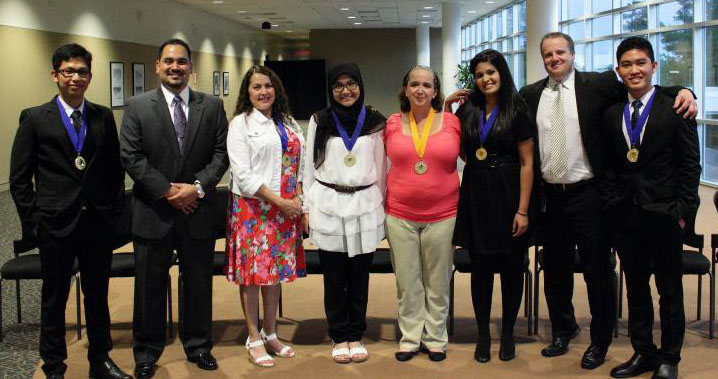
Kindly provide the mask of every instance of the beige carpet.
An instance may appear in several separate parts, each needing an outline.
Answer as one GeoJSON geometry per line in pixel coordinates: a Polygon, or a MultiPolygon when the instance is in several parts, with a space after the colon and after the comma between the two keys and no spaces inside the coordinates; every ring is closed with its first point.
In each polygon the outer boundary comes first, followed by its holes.
{"type": "MultiPolygon", "coordinates": [[[[324,379],[350,377],[441,378],[570,378],[582,376],[607,377],[611,368],[629,358],[633,353],[626,332],[626,314],[624,301],[624,318],[619,321],[621,335],[612,343],[605,365],[593,371],[582,370],[579,365],[580,358],[589,342],[589,318],[583,278],[576,276],[574,303],[582,332],[565,356],[550,359],[540,356],[540,350],[551,340],[545,302],[541,293],[540,329],[538,336],[526,337],[526,319],[521,317],[517,323],[517,358],[508,363],[498,360],[498,326],[500,322],[500,284],[495,280],[492,333],[495,338],[492,347],[492,360],[484,365],[472,360],[476,331],[470,297],[469,274],[456,274],[456,330],[450,341],[447,360],[434,364],[423,354],[406,363],[398,363],[393,357],[399,332],[396,323],[396,294],[393,274],[373,274],[370,281],[367,334],[364,341],[370,353],[370,360],[360,364],[337,365],[332,362],[323,309],[322,277],[314,275],[284,286],[284,315],[278,327],[280,338],[294,345],[298,356],[290,359],[278,359],[275,368],[265,369],[252,366],[243,345],[247,335],[238,296],[238,289],[221,277],[215,277],[213,297],[215,355],[221,368],[215,372],[202,371],[186,360],[179,339],[171,340],[159,362],[158,378],[320,378],[324,379]]],[[[718,339],[708,340],[708,277],[704,279],[702,321],[696,321],[696,277],[688,277],[684,279],[687,329],[680,369],[681,378],[718,378],[718,339]]],[[[110,355],[121,367],[129,372],[133,370],[131,326],[133,279],[117,278],[110,281],[110,302],[115,348],[110,355]]],[[[87,377],[87,339],[77,340],[74,332],[68,332],[68,378],[87,377]]],[[[699,213],[698,231],[703,233],[718,232],[718,218],[712,204],[713,189],[701,186],[701,195],[704,200],[699,213]]],[[[67,309],[68,331],[72,328],[76,306],[72,295],[67,309]]],[[[176,319],[177,271],[173,268],[174,307],[176,319]]],[[[655,341],[659,341],[658,323],[657,319],[654,328],[655,341]]],[[[43,378],[40,366],[34,377],[43,378]]]]}

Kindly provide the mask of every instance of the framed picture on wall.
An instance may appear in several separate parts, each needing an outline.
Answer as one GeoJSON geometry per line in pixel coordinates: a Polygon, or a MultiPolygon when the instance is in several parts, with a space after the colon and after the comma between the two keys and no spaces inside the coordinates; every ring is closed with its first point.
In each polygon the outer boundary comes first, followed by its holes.
{"type": "Polygon", "coordinates": [[[124,62],[110,62],[110,79],[111,101],[111,107],[124,107],[124,62]]]}
{"type": "Polygon", "coordinates": [[[145,65],[142,63],[133,63],[132,66],[133,77],[132,84],[132,94],[133,96],[141,94],[145,92],[145,65]]]}
{"type": "Polygon", "coordinates": [[[218,96],[220,95],[220,75],[219,71],[214,71],[213,74],[213,95],[218,96]]]}
{"type": "Polygon", "coordinates": [[[223,72],[223,94],[224,96],[228,96],[230,94],[229,83],[229,72],[223,72]]]}

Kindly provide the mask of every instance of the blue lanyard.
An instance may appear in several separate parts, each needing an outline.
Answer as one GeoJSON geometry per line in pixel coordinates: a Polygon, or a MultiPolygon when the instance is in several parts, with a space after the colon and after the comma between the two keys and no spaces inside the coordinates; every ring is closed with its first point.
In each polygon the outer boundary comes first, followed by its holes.
{"type": "Polygon", "coordinates": [[[625,105],[624,110],[624,119],[631,144],[632,148],[633,147],[640,145],[640,140],[641,132],[646,122],[653,104],[654,99],[657,92],[654,90],[638,119],[635,128],[631,125],[630,108],[630,102],[625,105]]]}
{"type": "Polygon", "coordinates": [[[359,114],[356,126],[354,130],[353,134],[350,138],[344,127],[341,123],[336,114],[332,112],[333,117],[338,130],[346,148],[350,152],[357,141],[366,118],[366,107],[362,107],[362,109],[359,114]]]}
{"type": "Polygon", "coordinates": [[[486,110],[481,111],[481,117],[479,121],[480,131],[480,143],[483,145],[485,142],[489,132],[491,129],[496,119],[499,112],[499,108],[498,103],[494,108],[493,112],[489,115],[489,119],[485,122],[485,114],[486,110]]]}
{"type": "Polygon", "coordinates": [[[58,96],[56,99],[57,104],[59,108],[62,121],[67,131],[74,148],[78,155],[79,155],[82,150],[84,143],[87,129],[86,112],[81,112],[82,118],[81,127],[79,133],[75,131],[74,125],[73,125],[64,108],[58,96]]]}
{"type": "Polygon", "coordinates": [[[288,141],[288,135],[283,124],[279,118],[276,118],[275,121],[278,126],[278,132],[280,139],[282,147],[282,151],[285,152],[287,151],[288,141]]]}

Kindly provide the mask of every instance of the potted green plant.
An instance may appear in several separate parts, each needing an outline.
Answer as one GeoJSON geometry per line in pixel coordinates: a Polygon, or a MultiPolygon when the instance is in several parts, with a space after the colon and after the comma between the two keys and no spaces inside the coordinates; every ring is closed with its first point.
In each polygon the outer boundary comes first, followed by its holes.
{"type": "Polygon", "coordinates": [[[458,65],[458,71],[454,77],[457,78],[458,84],[459,89],[473,89],[474,78],[469,68],[469,63],[463,63],[458,65]]]}

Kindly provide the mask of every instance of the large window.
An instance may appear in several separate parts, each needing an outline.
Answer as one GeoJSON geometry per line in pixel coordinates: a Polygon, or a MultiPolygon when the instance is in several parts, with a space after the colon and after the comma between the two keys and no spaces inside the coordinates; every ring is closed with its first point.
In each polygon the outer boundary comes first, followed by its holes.
{"type": "Polygon", "coordinates": [[[462,27],[462,48],[461,59],[463,64],[468,63],[476,54],[485,49],[490,48],[500,51],[506,58],[517,86],[520,87],[526,84],[526,40],[525,36],[526,24],[526,1],[516,2],[470,22],[462,27]]]}
{"type": "Polygon", "coordinates": [[[653,79],[656,84],[667,86],[682,86],[692,89],[698,97],[699,109],[698,122],[703,170],[702,181],[718,184],[718,0],[561,0],[560,30],[574,37],[576,49],[575,67],[580,70],[591,71],[611,70],[616,64],[615,51],[620,41],[630,36],[644,36],[653,44],[658,70],[653,79]]]}

